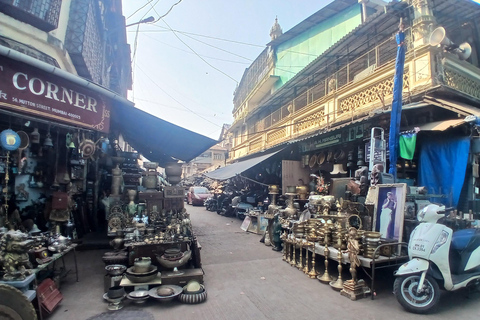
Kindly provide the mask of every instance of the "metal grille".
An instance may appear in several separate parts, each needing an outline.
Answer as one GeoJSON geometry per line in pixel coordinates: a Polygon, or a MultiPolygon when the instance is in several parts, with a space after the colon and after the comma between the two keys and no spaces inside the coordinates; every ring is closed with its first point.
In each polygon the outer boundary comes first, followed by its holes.
{"type": "Polygon", "coordinates": [[[237,109],[243,102],[247,96],[253,89],[258,82],[262,80],[267,73],[269,69],[269,64],[272,60],[267,47],[262,52],[251,65],[245,73],[235,93],[234,100],[234,108],[237,109]]]}
{"type": "Polygon", "coordinates": [[[103,28],[99,10],[98,2],[90,0],[74,0],[71,5],[65,45],[73,61],[79,75],[91,80],[96,83],[102,84],[102,74],[104,50],[103,45],[103,28]]]}
{"type": "Polygon", "coordinates": [[[58,24],[61,5],[62,4],[61,0],[0,0],[0,2],[9,5],[6,7],[2,8],[5,13],[21,21],[32,25],[44,31],[48,32],[57,28],[58,24]]]}

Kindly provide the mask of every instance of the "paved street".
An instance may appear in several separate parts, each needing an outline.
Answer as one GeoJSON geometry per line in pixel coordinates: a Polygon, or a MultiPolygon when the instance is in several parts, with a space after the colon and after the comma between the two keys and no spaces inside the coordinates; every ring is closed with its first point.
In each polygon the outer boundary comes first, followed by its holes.
{"type": "MultiPolygon", "coordinates": [[[[387,272],[379,276],[382,287],[378,290],[376,300],[364,299],[357,301],[351,301],[317,280],[310,279],[297,269],[282,261],[281,254],[259,242],[261,236],[244,232],[240,229],[241,221],[237,219],[224,217],[207,211],[202,207],[187,206],[195,231],[202,246],[202,260],[205,273],[205,285],[209,296],[205,303],[197,305],[186,305],[176,302],[161,304],[155,301],[149,301],[140,309],[151,314],[154,319],[242,319],[405,319],[419,319],[420,316],[405,312],[391,293],[392,279],[387,272]]],[[[103,288],[103,263],[101,259],[103,250],[78,252],[80,268],[80,283],[75,283],[74,275],[69,275],[61,288],[64,298],[60,306],[49,319],[62,320],[85,319],[107,311],[107,304],[102,300],[103,288]]],[[[435,319],[478,319],[480,294],[468,297],[462,291],[455,294],[447,293],[442,296],[440,310],[434,315],[435,319]]],[[[139,309],[127,301],[124,309],[116,312],[116,317],[107,319],[131,319],[122,316],[126,311],[139,309]]],[[[336,265],[332,262],[332,273],[335,274],[336,265]]],[[[323,264],[318,264],[319,271],[323,270],[323,264]]]]}

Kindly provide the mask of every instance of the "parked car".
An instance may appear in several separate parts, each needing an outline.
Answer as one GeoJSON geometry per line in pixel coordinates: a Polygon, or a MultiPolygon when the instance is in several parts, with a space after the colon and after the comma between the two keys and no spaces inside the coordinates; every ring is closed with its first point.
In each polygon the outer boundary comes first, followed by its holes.
{"type": "Polygon", "coordinates": [[[212,196],[212,195],[208,189],[204,187],[196,186],[192,186],[194,187],[190,187],[187,197],[187,203],[193,205],[203,205],[205,200],[210,197],[212,196]]]}

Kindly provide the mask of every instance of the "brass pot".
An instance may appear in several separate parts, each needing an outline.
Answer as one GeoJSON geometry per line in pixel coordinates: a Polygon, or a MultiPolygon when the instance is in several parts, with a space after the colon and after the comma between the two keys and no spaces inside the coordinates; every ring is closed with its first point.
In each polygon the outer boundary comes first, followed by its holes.
{"type": "Polygon", "coordinates": [[[137,273],[141,273],[148,272],[149,269],[151,265],[151,258],[149,257],[142,257],[140,258],[136,258],[134,262],[134,271],[137,273]]]}

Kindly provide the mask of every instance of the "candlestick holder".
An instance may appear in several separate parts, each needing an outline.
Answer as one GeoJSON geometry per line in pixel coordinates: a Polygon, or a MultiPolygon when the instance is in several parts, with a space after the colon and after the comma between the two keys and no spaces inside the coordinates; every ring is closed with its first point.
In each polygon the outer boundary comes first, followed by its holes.
{"type": "Polygon", "coordinates": [[[315,242],[311,242],[312,244],[312,264],[311,262],[312,267],[308,274],[307,274],[309,278],[313,279],[318,278],[316,277],[320,274],[316,271],[315,266],[316,255],[315,248],[315,242]]]}
{"type": "Polygon", "coordinates": [[[342,253],[340,249],[339,249],[337,255],[338,265],[337,269],[338,271],[338,277],[336,281],[334,281],[330,282],[330,285],[334,290],[339,291],[343,289],[344,283],[344,282],[342,278],[342,253]]]}
{"type": "Polygon", "coordinates": [[[328,235],[326,232],[325,237],[325,246],[324,253],[325,259],[324,263],[325,267],[325,271],[323,275],[321,277],[317,277],[318,280],[323,283],[329,283],[333,280],[329,274],[328,269],[328,258],[330,250],[328,248],[328,235]]]}
{"type": "Polygon", "coordinates": [[[296,266],[297,265],[296,252],[296,239],[294,238],[292,238],[292,246],[291,244],[292,250],[292,258],[290,262],[291,267],[292,266],[296,266]]]}
{"type": "Polygon", "coordinates": [[[308,253],[308,249],[310,245],[311,244],[307,241],[309,240],[303,240],[303,246],[305,249],[305,255],[304,259],[305,265],[303,269],[301,270],[306,274],[308,274],[309,268],[308,269],[309,264],[308,253]]]}
{"type": "Polygon", "coordinates": [[[301,270],[303,267],[303,245],[302,240],[298,240],[299,250],[299,260],[296,265],[297,268],[301,270]]]}

